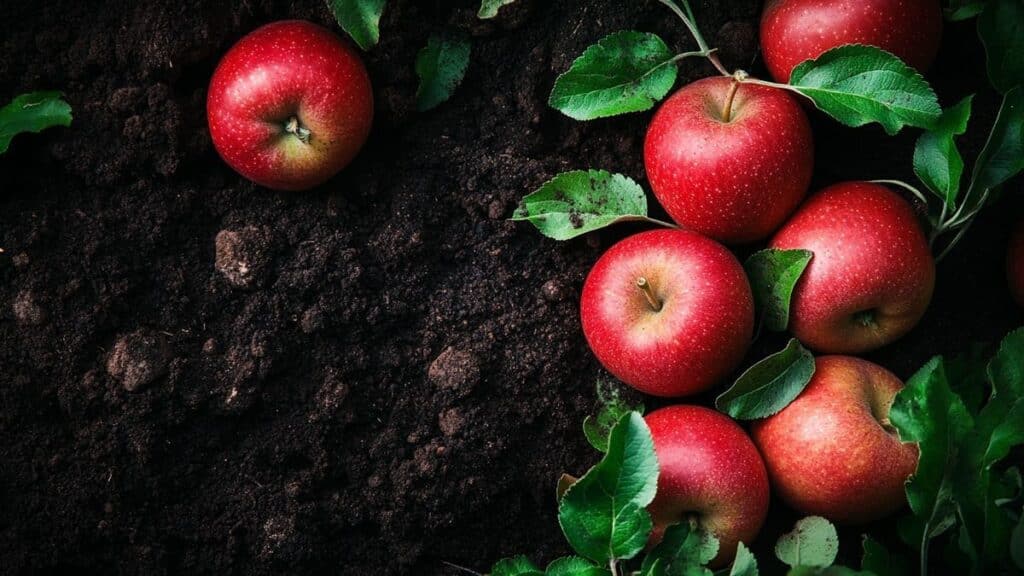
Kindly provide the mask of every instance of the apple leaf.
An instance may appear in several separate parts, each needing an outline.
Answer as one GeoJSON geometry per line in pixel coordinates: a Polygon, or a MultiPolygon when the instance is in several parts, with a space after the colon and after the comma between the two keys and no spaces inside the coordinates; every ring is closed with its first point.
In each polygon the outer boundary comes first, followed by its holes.
{"type": "Polygon", "coordinates": [[[978,157],[973,172],[970,195],[975,195],[987,190],[992,190],[1024,170],[1024,88],[1019,87],[1011,90],[1005,94],[995,122],[985,145],[978,157]]]}
{"type": "Polygon", "coordinates": [[[608,440],[612,427],[626,414],[631,411],[644,412],[644,404],[631,405],[621,398],[620,388],[610,381],[598,380],[596,387],[600,409],[596,417],[587,415],[583,423],[583,429],[585,437],[594,448],[603,453],[607,452],[608,446],[608,440]]]}
{"type": "Polygon", "coordinates": [[[1012,531],[1010,548],[1013,562],[1018,569],[1024,571],[1024,510],[1022,508],[1018,522],[1012,531]]]}
{"type": "Polygon", "coordinates": [[[364,51],[369,50],[379,42],[379,22],[387,0],[328,0],[328,5],[340,26],[359,46],[364,51]]]}
{"type": "Polygon", "coordinates": [[[769,248],[751,255],[743,265],[749,278],[757,307],[761,312],[766,327],[773,331],[784,331],[788,325],[792,294],[796,285],[813,256],[813,252],[806,250],[782,250],[769,248]]]}
{"type": "Polygon", "coordinates": [[[756,559],[752,552],[745,546],[743,542],[739,542],[738,544],[735,558],[729,572],[729,576],[759,576],[758,564],[756,559]]]}
{"type": "Polygon", "coordinates": [[[437,34],[431,34],[427,44],[418,54],[415,67],[420,82],[417,92],[417,110],[424,111],[431,109],[448,100],[461,82],[468,68],[471,48],[470,42],[463,38],[452,38],[437,34]]]}
{"type": "Polygon", "coordinates": [[[901,555],[892,555],[881,543],[866,534],[862,541],[863,547],[862,570],[878,576],[904,576],[911,573],[908,559],[901,555]]]}
{"type": "Polygon", "coordinates": [[[576,556],[571,556],[558,559],[549,564],[544,576],[610,576],[610,572],[608,568],[596,565],[592,562],[583,558],[576,556]]]}
{"type": "Polygon", "coordinates": [[[791,339],[784,349],[761,360],[745,371],[730,388],[716,398],[715,403],[717,409],[738,420],[748,420],[768,417],[779,412],[797,398],[810,382],[815,371],[814,356],[795,339],[791,339]]]}
{"type": "Polygon", "coordinates": [[[539,568],[524,556],[518,556],[501,560],[494,565],[491,570],[490,576],[544,576],[544,571],[539,568]]]}
{"type": "Polygon", "coordinates": [[[60,92],[51,91],[22,94],[0,109],[0,155],[6,152],[12,139],[19,133],[37,133],[50,127],[57,126],[69,126],[72,120],[71,107],[66,102],[62,100],[60,92]]]}
{"type": "Polygon", "coordinates": [[[478,18],[483,19],[490,19],[496,17],[501,7],[511,4],[516,0],[482,0],[478,13],[478,18]]]}
{"type": "Polygon", "coordinates": [[[1024,85],[1024,0],[990,0],[979,17],[977,24],[979,36],[985,48],[988,74],[991,83],[999,92],[1004,93],[1015,87],[1024,85]]]}
{"type": "Polygon", "coordinates": [[[653,526],[651,518],[645,507],[653,500],[657,488],[658,464],[650,431],[641,415],[635,411],[622,417],[611,431],[607,452],[603,459],[568,489],[560,501],[558,515],[560,524],[569,543],[578,554],[603,565],[612,559],[630,559],[643,550],[653,526]]]}
{"type": "Polygon", "coordinates": [[[655,34],[632,31],[621,31],[607,36],[589,48],[573,62],[569,70],[557,78],[549,99],[549,105],[575,120],[588,120],[647,110],[664,97],[675,83],[678,70],[675,64],[675,56],[662,39],[655,34]]]}
{"type": "Polygon", "coordinates": [[[809,516],[798,521],[792,531],[781,536],[777,542],[775,548],[776,555],[781,561],[794,568],[799,567],[817,567],[822,568],[831,566],[835,560],[838,553],[838,535],[834,526],[827,519],[817,516],[809,516]]]}
{"type": "Polygon", "coordinates": [[[601,170],[579,170],[560,174],[523,199],[512,217],[512,221],[529,221],[544,235],[557,240],[567,240],[618,222],[647,220],[647,201],[643,189],[633,180],[625,176],[601,170]]]}
{"type": "Polygon", "coordinates": [[[718,555],[719,541],[714,535],[688,522],[683,522],[667,528],[660,543],[646,555],[641,566],[641,574],[653,576],[709,576],[713,573],[704,566],[718,555]]]}
{"type": "Polygon", "coordinates": [[[965,98],[952,108],[945,110],[934,128],[921,134],[916,143],[913,159],[913,166],[916,176],[951,209],[954,209],[960,188],[960,182],[964,167],[963,159],[955,143],[955,137],[963,134],[966,130],[971,111],[972,95],[965,98]]]}
{"type": "Polygon", "coordinates": [[[933,90],[918,72],[904,63],[897,57],[876,47],[861,45],[843,45],[825,52],[815,59],[802,62],[792,71],[789,83],[794,90],[811,99],[818,108],[848,126],[857,127],[873,122],[880,123],[888,134],[895,134],[905,125],[930,129],[939,118],[942,112],[933,90]]]}
{"type": "Polygon", "coordinates": [[[986,1],[960,0],[953,0],[945,10],[945,19],[952,22],[967,20],[976,16],[984,10],[986,5],[986,1]]]}

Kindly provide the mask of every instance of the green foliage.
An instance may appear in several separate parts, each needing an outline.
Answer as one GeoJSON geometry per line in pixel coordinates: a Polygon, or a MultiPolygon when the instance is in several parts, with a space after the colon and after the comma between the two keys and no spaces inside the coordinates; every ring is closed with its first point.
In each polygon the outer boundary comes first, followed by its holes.
{"type": "Polygon", "coordinates": [[[963,134],[966,130],[971,111],[972,94],[955,106],[945,111],[933,129],[925,132],[918,139],[914,150],[913,165],[916,176],[951,209],[955,208],[960,188],[960,182],[964,167],[964,163],[955,143],[955,137],[963,134]]]}
{"type": "Polygon", "coordinates": [[[501,7],[511,4],[516,0],[482,0],[478,13],[478,18],[483,19],[490,19],[496,17],[501,7]]]}
{"type": "Polygon", "coordinates": [[[684,522],[667,528],[661,541],[644,559],[640,573],[644,576],[711,576],[711,571],[705,567],[719,552],[719,541],[714,535],[700,529],[693,523],[684,522]]]}
{"type": "Polygon", "coordinates": [[[988,139],[976,162],[973,174],[972,190],[992,190],[1024,170],[1024,88],[1017,87],[1011,90],[1005,95],[996,120],[988,139]]]}
{"type": "Polygon", "coordinates": [[[597,395],[600,406],[597,416],[587,416],[583,423],[583,431],[588,442],[597,450],[603,453],[607,452],[609,435],[613,426],[625,415],[632,410],[643,414],[644,408],[642,404],[632,405],[627,403],[621,397],[620,389],[613,381],[598,380],[596,387],[597,395]]]}
{"type": "Polygon", "coordinates": [[[61,93],[54,91],[46,91],[22,94],[0,109],[0,155],[6,152],[12,139],[19,133],[37,133],[50,127],[57,126],[69,126],[72,120],[71,107],[61,99],[61,93]]]}
{"type": "Polygon", "coordinates": [[[750,256],[745,263],[744,267],[750,280],[755,302],[762,315],[765,327],[773,331],[784,331],[788,325],[792,295],[796,285],[814,255],[809,250],[784,250],[769,248],[758,252],[750,256]]]}
{"type": "Polygon", "coordinates": [[[379,22],[387,0],[328,0],[328,5],[340,26],[365,52],[377,44],[379,40],[379,22]]]}
{"type": "Polygon", "coordinates": [[[651,109],[654,104],[665,96],[675,83],[677,72],[674,55],[661,38],[654,34],[631,31],[623,31],[609,35],[587,49],[555,83],[549,99],[549,105],[576,120],[589,120],[651,109]]]}
{"type": "Polygon", "coordinates": [[[462,81],[469,64],[471,48],[470,42],[463,38],[453,38],[433,33],[429,39],[427,44],[418,54],[415,67],[420,81],[417,93],[417,110],[422,111],[429,110],[448,100],[462,81]]]}
{"type": "Polygon", "coordinates": [[[831,566],[835,560],[838,553],[838,535],[834,526],[826,519],[816,516],[811,516],[799,520],[792,531],[783,535],[776,544],[775,549],[776,556],[783,562],[794,568],[801,567],[812,567],[823,568],[831,566]]]}
{"type": "Polygon", "coordinates": [[[930,129],[939,118],[942,112],[934,92],[918,72],[891,54],[875,47],[860,45],[844,45],[827,51],[815,59],[803,62],[792,71],[789,83],[795,90],[811,99],[817,107],[844,124],[855,127],[878,121],[889,134],[894,134],[906,125],[930,129]]]}
{"type": "Polygon", "coordinates": [[[991,83],[998,91],[1005,93],[1014,88],[1024,84],[1024,0],[989,0],[978,18],[978,34],[986,50],[988,75],[991,83]]]}
{"type": "Polygon", "coordinates": [[[636,220],[645,220],[647,215],[647,202],[643,189],[633,180],[625,176],[601,170],[579,170],[560,174],[523,199],[513,216],[514,221],[530,221],[544,235],[557,240],[567,240],[618,222],[636,220]]]}
{"type": "Polygon", "coordinates": [[[779,412],[800,395],[809,383],[815,371],[814,356],[795,339],[791,339],[784,349],[765,358],[755,364],[742,374],[732,386],[718,397],[715,402],[716,408],[736,419],[745,420],[764,418],[779,412]]]}
{"type": "Polygon", "coordinates": [[[739,542],[737,548],[736,556],[729,572],[729,576],[759,576],[759,573],[757,561],[752,552],[745,546],[743,542],[739,542]]]}
{"type": "Polygon", "coordinates": [[[610,571],[605,566],[598,566],[588,560],[575,556],[571,556],[558,559],[549,564],[544,576],[610,576],[610,571]]]}
{"type": "Polygon", "coordinates": [[[494,565],[491,570],[491,576],[543,576],[544,572],[523,555],[501,560],[494,565]]]}
{"type": "Polygon", "coordinates": [[[910,568],[906,557],[892,554],[880,543],[866,534],[863,538],[863,547],[862,570],[877,576],[904,576],[910,574],[910,568]]]}

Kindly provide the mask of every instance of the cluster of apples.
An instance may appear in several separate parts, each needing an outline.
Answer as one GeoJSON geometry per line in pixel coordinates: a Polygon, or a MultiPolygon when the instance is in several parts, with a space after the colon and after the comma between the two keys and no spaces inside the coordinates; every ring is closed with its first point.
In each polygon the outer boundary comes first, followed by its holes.
{"type": "MultiPolygon", "coordinates": [[[[930,304],[935,278],[934,258],[912,205],[883,184],[847,181],[827,187],[805,200],[814,164],[813,135],[803,107],[785,91],[722,76],[690,83],[665,102],[650,123],[644,147],[645,168],[655,196],[682,229],[643,232],[615,244],[600,258],[586,280],[580,301],[583,332],[596,357],[614,376],[645,393],[666,398],[691,395],[708,389],[733,372],[744,358],[754,332],[755,312],[751,288],[740,262],[725,246],[767,241],[769,248],[810,250],[814,255],[793,293],[789,329],[818,354],[815,376],[800,396],[778,414],[753,423],[751,437],[729,417],[704,407],[677,404],[647,415],[661,469],[657,497],[649,509],[658,527],[694,517],[721,541],[718,565],[731,559],[739,541],[750,542],[759,531],[768,510],[769,484],[791,508],[842,523],[868,522],[892,512],[905,502],[904,483],[917,467],[917,447],[902,443],[886,418],[901,381],[882,367],[851,356],[891,343],[913,328],[930,304]]],[[[938,50],[942,18],[937,0],[769,0],[761,20],[761,46],[770,74],[784,83],[795,65],[841,44],[870,44],[889,51],[923,71],[938,50]]]]}

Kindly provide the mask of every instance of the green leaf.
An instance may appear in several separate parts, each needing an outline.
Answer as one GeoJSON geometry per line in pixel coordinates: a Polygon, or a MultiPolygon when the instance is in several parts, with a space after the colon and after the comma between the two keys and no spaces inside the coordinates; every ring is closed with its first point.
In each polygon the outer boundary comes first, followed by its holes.
{"type": "Polygon", "coordinates": [[[575,120],[588,120],[647,110],[664,97],[675,83],[677,72],[673,53],[658,35],[633,31],[621,31],[607,36],[587,49],[571,66],[569,70],[557,78],[549,99],[549,105],[575,120]]]}
{"type": "Polygon", "coordinates": [[[379,40],[379,22],[387,0],[328,0],[328,5],[342,29],[365,51],[376,45],[379,40]]]}
{"type": "Polygon", "coordinates": [[[1005,93],[1011,89],[1024,84],[1024,0],[990,0],[978,19],[978,34],[986,50],[987,69],[990,81],[999,92],[1005,93]]]}
{"type": "Polygon", "coordinates": [[[743,542],[739,542],[737,548],[736,555],[731,568],[729,572],[729,576],[759,576],[758,565],[755,557],[751,551],[745,546],[743,542]]]}
{"type": "Polygon", "coordinates": [[[911,573],[907,558],[901,555],[893,555],[878,541],[865,534],[862,541],[863,545],[862,570],[880,576],[907,576],[911,573]]]}
{"type": "Polygon", "coordinates": [[[978,193],[993,189],[1010,179],[1024,169],[1024,88],[1013,88],[1004,97],[997,118],[986,143],[975,164],[972,180],[971,191],[978,193]]]}
{"type": "Polygon", "coordinates": [[[972,95],[965,98],[952,108],[944,111],[934,129],[924,132],[918,139],[914,150],[913,165],[916,176],[951,209],[955,207],[960,188],[960,182],[964,167],[964,162],[955,143],[955,137],[965,132],[971,111],[972,95]]]}
{"type": "Polygon", "coordinates": [[[611,559],[629,559],[641,551],[646,543],[653,526],[650,516],[645,507],[653,500],[657,487],[658,465],[650,432],[640,413],[632,412],[621,418],[611,432],[607,452],[603,459],[567,490],[559,504],[559,522],[570,545],[581,555],[603,565],[611,559]]]}
{"type": "Polygon", "coordinates": [[[814,356],[793,337],[784,349],[761,360],[745,371],[730,388],[716,398],[715,405],[718,410],[738,420],[748,420],[765,418],[777,413],[790,404],[807,386],[815,371],[814,356]]]}
{"type": "Polygon", "coordinates": [[[954,22],[966,20],[975,17],[985,9],[986,1],[961,1],[950,2],[950,6],[945,10],[945,16],[948,21],[954,22]]]}
{"type": "Polygon", "coordinates": [[[471,48],[470,42],[463,38],[452,38],[437,34],[431,34],[427,44],[418,54],[415,67],[420,82],[417,92],[417,110],[424,111],[431,109],[448,100],[461,82],[468,67],[471,48]]]}
{"type": "Polygon", "coordinates": [[[501,7],[511,4],[516,0],[482,0],[478,13],[478,18],[483,19],[490,19],[496,17],[501,7]]]}
{"type": "Polygon", "coordinates": [[[645,558],[641,567],[641,573],[647,575],[684,576],[710,576],[711,572],[704,566],[718,555],[719,541],[714,535],[686,522],[667,527],[661,541],[645,558]]]}
{"type": "Polygon", "coordinates": [[[817,516],[809,516],[798,521],[792,531],[783,535],[777,542],[775,548],[776,556],[783,562],[792,567],[815,567],[824,568],[832,565],[838,553],[838,535],[834,526],[827,519],[817,516]]]}
{"type": "Polygon", "coordinates": [[[596,417],[587,415],[583,423],[583,428],[585,436],[590,444],[597,450],[603,453],[607,452],[609,436],[612,428],[627,412],[634,411],[643,413],[644,409],[643,404],[632,405],[624,401],[621,397],[620,389],[614,382],[603,380],[598,380],[596,388],[600,409],[596,417]]]}
{"type": "Polygon", "coordinates": [[[768,248],[751,255],[744,264],[745,269],[750,280],[756,305],[763,315],[765,326],[771,331],[784,331],[788,325],[792,294],[797,283],[813,256],[813,252],[806,250],[784,250],[768,248]]]}
{"type": "Polygon", "coordinates": [[[1018,522],[1012,532],[1010,545],[1011,555],[1013,562],[1018,569],[1024,571],[1024,509],[1022,509],[1018,522]]]}
{"type": "Polygon", "coordinates": [[[951,391],[942,359],[937,356],[919,370],[896,396],[889,414],[891,423],[896,427],[903,442],[917,442],[920,454],[917,469],[906,485],[907,497],[914,516],[905,529],[917,535],[937,536],[952,525],[955,520],[955,510],[952,498],[951,477],[957,457],[958,448],[973,426],[973,421],[961,399],[951,391]]]}
{"type": "Polygon", "coordinates": [[[827,51],[816,59],[803,62],[792,71],[789,83],[797,91],[811,99],[818,108],[848,126],[857,127],[873,122],[879,122],[888,134],[894,134],[906,125],[930,129],[939,118],[942,112],[933,90],[918,72],[904,63],[895,56],[876,47],[860,45],[844,45],[827,51]]]}
{"type": "Polygon", "coordinates": [[[618,222],[644,220],[647,215],[647,201],[643,189],[633,180],[625,176],[601,170],[567,172],[560,174],[523,199],[513,216],[512,221],[530,221],[544,235],[557,240],[567,240],[618,222]]]}
{"type": "Polygon", "coordinates": [[[544,572],[524,556],[518,556],[501,560],[494,565],[491,570],[491,576],[544,576],[544,572]]]}
{"type": "Polygon", "coordinates": [[[575,556],[571,556],[558,559],[549,564],[545,573],[546,576],[609,576],[610,572],[608,568],[602,566],[598,566],[588,560],[575,556]]]}
{"type": "Polygon", "coordinates": [[[37,133],[52,126],[69,126],[72,120],[71,107],[61,99],[61,92],[51,91],[22,94],[0,109],[0,155],[6,152],[13,137],[20,133],[37,133]]]}

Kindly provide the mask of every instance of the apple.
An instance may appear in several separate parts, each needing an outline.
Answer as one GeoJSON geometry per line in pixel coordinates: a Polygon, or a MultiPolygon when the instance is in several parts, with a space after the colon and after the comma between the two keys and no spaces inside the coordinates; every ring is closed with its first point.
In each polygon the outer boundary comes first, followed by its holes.
{"type": "Polygon", "coordinates": [[[1007,276],[1011,293],[1018,305],[1024,306],[1024,218],[1017,223],[1009,244],[1006,263],[1007,269],[1007,276]]]}
{"type": "Polygon", "coordinates": [[[660,470],[656,496],[648,508],[654,523],[653,541],[659,541],[667,526],[681,522],[692,521],[719,539],[719,552],[711,565],[719,566],[733,560],[738,542],[750,543],[757,535],[766,517],[769,503],[769,480],[765,465],[754,444],[740,426],[721,413],[699,406],[677,405],[656,410],[644,418],[651,431],[660,470]]]}
{"type": "Polygon", "coordinates": [[[740,82],[726,77],[711,77],[686,85],[664,103],[654,117],[647,132],[644,149],[645,168],[654,194],[671,217],[681,226],[728,244],[748,243],[765,238],[780,226],[805,196],[811,179],[814,155],[813,137],[805,112],[792,96],[780,89],[740,82]]]}
{"type": "Polygon", "coordinates": [[[804,514],[819,515],[838,523],[857,524],[873,521],[892,513],[906,503],[904,484],[917,467],[918,451],[914,444],[902,443],[887,417],[894,398],[904,385],[898,378],[880,366],[858,358],[846,356],[825,356],[816,359],[816,371],[810,383],[797,398],[779,413],[754,423],[751,433],[763,457],[775,491],[789,506],[804,514]]]}
{"type": "Polygon", "coordinates": [[[705,390],[730,373],[742,359],[753,335],[754,313],[751,289],[741,265],[725,247],[696,233],[679,230],[654,230],[628,237],[611,247],[595,264],[584,283],[580,308],[583,332],[596,357],[614,376],[643,392],[658,396],[681,396],[705,390]]]}
{"type": "Polygon", "coordinates": [[[875,46],[892,53],[917,70],[924,72],[934,60],[940,44],[943,17],[940,2],[936,0],[768,0],[763,11],[760,26],[760,41],[765,63],[771,75],[779,82],[787,82],[793,69],[803,61],[816,58],[830,49],[846,44],[862,44],[875,46]]]}
{"type": "Polygon", "coordinates": [[[811,348],[823,353],[860,353],[874,349],[896,340],[912,329],[924,314],[931,300],[935,278],[935,265],[929,246],[911,204],[883,185],[865,182],[846,182],[831,186],[812,196],[777,233],[769,244],[774,249],[809,249],[814,255],[792,294],[789,328],[796,337],[811,348]]]}
{"type": "Polygon", "coordinates": [[[372,123],[373,99],[369,77],[359,55],[332,32],[309,22],[292,20],[268,24],[246,35],[228,51],[215,70],[208,90],[207,113],[210,132],[214,146],[223,159],[240,174],[258,184],[278,190],[303,190],[322,183],[341,170],[353,159],[368,137],[372,123]]]}

